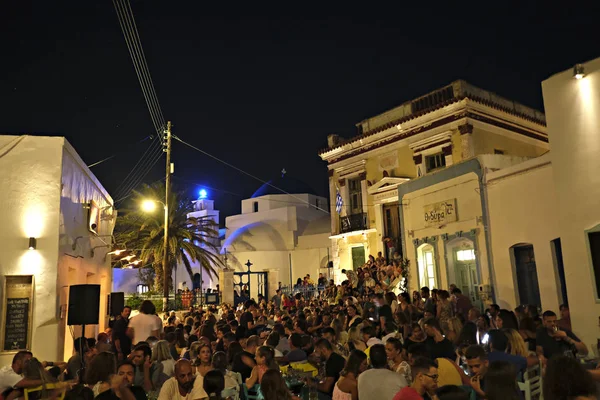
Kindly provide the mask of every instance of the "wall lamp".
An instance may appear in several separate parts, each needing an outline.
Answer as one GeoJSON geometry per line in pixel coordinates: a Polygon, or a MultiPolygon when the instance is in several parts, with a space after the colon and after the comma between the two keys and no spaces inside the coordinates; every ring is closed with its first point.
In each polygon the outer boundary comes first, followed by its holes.
{"type": "Polygon", "coordinates": [[[585,75],[585,73],[584,66],[581,64],[576,64],[573,69],[573,77],[578,80],[582,79],[585,75]]]}
{"type": "Polygon", "coordinates": [[[29,240],[29,247],[28,245],[29,250],[35,250],[37,246],[37,241],[35,237],[30,237],[29,240]]]}

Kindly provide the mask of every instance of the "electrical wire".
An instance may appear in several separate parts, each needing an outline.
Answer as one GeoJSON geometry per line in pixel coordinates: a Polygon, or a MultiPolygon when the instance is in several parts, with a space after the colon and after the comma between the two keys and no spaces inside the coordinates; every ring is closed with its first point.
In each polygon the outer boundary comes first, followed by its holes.
{"type": "Polygon", "coordinates": [[[254,175],[231,164],[187,142],[175,135],[173,135],[173,139],[174,139],[191,148],[211,158],[256,180],[273,188],[298,200],[303,203],[308,205],[329,215],[329,211],[326,210],[316,205],[311,204],[307,201],[292,194],[270,183],[259,178],[254,175]]]}
{"type": "Polygon", "coordinates": [[[158,146],[160,147],[151,150],[149,156],[145,158],[139,166],[135,172],[127,182],[123,185],[121,189],[117,191],[117,197],[121,197],[126,195],[133,189],[138,186],[143,179],[150,171],[154,166],[162,157],[162,146],[158,146]]]}
{"type": "MultiPolygon", "coordinates": [[[[124,150],[121,151],[116,153],[112,155],[94,163],[86,166],[89,168],[91,168],[111,159],[116,157],[124,152],[124,150]]],[[[149,139],[151,140],[153,139],[153,135],[148,135],[139,141],[133,144],[137,145],[149,139]]]]}
{"type": "MultiPolygon", "coordinates": [[[[129,178],[137,173],[136,168],[141,164],[143,165],[147,160],[146,156],[153,154],[156,150],[156,142],[152,142],[146,149],[138,161],[131,170],[125,177],[121,183],[114,192],[119,195],[122,191],[122,190],[128,187],[131,181],[128,181],[129,178]]],[[[159,143],[159,147],[163,147],[160,145],[159,143]]]]}
{"type": "Polygon", "coordinates": [[[158,135],[162,138],[164,135],[164,119],[147,64],[131,8],[128,0],[112,0],[118,16],[121,27],[141,88],[158,135]]]}
{"type": "Polygon", "coordinates": [[[162,141],[164,134],[165,120],[156,93],[152,78],[147,63],[129,0],[112,0],[124,38],[133,63],[134,68],[153,124],[158,136],[161,140],[154,143],[149,146],[119,186],[115,192],[118,198],[123,197],[139,184],[161,157],[162,153],[162,141]]]}

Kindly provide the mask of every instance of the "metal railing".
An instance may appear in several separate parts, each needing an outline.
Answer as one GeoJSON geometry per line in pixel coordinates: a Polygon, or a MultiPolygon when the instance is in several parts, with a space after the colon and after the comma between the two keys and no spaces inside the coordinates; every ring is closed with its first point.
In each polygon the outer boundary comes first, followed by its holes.
{"type": "Polygon", "coordinates": [[[367,218],[367,213],[356,213],[340,218],[340,233],[345,233],[362,230],[368,229],[367,218]]]}
{"type": "Polygon", "coordinates": [[[299,293],[306,299],[315,297],[319,297],[323,293],[326,288],[325,286],[295,286],[291,287],[286,285],[281,287],[280,288],[282,294],[285,294],[291,298],[294,298],[295,295],[299,293]]]}

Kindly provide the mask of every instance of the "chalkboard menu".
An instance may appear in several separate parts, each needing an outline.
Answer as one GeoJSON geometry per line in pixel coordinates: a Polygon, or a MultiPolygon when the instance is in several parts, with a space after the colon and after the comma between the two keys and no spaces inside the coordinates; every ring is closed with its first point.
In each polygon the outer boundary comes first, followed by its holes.
{"type": "Polygon", "coordinates": [[[2,329],[3,331],[1,336],[2,342],[1,350],[4,352],[13,352],[30,348],[33,288],[33,276],[6,276],[5,280],[2,320],[3,320],[2,329]]]}
{"type": "Polygon", "coordinates": [[[9,351],[24,349],[28,348],[27,347],[29,310],[30,303],[29,298],[11,298],[6,300],[6,308],[4,342],[3,351],[9,351]]]}

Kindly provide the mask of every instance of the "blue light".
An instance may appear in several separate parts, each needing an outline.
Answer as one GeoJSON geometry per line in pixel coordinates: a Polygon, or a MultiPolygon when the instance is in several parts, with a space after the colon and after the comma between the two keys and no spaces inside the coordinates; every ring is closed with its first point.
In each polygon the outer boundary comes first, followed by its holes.
{"type": "Polygon", "coordinates": [[[199,198],[202,199],[206,199],[207,197],[207,191],[205,189],[201,189],[199,192],[199,198]]]}

